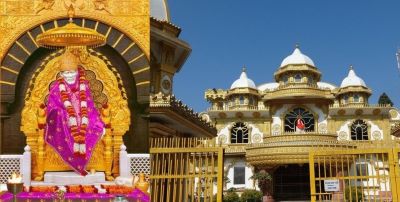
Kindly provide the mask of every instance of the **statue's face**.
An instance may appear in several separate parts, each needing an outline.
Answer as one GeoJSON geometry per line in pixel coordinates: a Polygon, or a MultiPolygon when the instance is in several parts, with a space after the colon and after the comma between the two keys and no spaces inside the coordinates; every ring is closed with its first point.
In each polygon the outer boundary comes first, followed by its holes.
{"type": "Polygon", "coordinates": [[[61,75],[68,84],[72,84],[75,83],[76,77],[78,73],[76,70],[72,70],[68,71],[63,71],[62,70],[61,75]]]}

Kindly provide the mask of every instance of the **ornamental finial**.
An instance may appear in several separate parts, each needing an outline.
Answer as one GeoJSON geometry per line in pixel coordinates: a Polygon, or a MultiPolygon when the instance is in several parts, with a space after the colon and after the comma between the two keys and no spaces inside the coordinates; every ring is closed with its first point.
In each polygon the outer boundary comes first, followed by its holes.
{"type": "Polygon", "coordinates": [[[349,69],[352,70],[353,70],[353,65],[350,65],[349,69]]]}
{"type": "Polygon", "coordinates": [[[75,11],[73,5],[71,4],[68,9],[67,13],[69,18],[69,22],[72,23],[73,22],[73,18],[75,14],[75,11]]]}
{"type": "Polygon", "coordinates": [[[246,66],[244,65],[242,69],[242,72],[246,72],[246,66]]]}
{"type": "Polygon", "coordinates": [[[296,43],[295,46],[296,49],[300,48],[300,47],[299,43],[296,43]]]}

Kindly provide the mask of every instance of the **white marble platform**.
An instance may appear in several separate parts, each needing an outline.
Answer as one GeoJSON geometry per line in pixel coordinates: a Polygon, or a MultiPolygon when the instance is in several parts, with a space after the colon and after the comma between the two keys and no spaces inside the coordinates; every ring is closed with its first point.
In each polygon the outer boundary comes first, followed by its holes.
{"type": "Polygon", "coordinates": [[[82,176],[74,172],[46,172],[44,175],[44,184],[63,185],[67,185],[78,184],[85,185],[102,184],[106,183],[105,177],[105,173],[103,172],[97,172],[93,174],[89,174],[85,176],[82,176]]]}

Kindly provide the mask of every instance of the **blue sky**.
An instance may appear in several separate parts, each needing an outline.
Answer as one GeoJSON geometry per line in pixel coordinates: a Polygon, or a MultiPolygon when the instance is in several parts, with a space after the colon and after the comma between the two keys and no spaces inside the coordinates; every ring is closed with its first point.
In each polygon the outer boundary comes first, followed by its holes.
{"type": "Polygon", "coordinates": [[[348,72],[349,65],[353,65],[356,72],[374,92],[369,103],[377,103],[379,95],[383,92],[387,93],[396,106],[400,106],[400,74],[397,68],[395,52],[400,45],[400,0],[380,1],[343,0],[337,1],[305,0],[301,1],[285,0],[276,1],[258,0],[249,1],[239,0],[168,0],[172,23],[182,28],[180,38],[188,42],[193,50],[181,71],[174,76],[174,95],[199,112],[204,111],[209,105],[204,98],[205,90],[211,88],[220,88],[227,89],[239,77],[243,64],[247,67],[248,76],[258,85],[273,81],[273,74],[279,66],[282,60],[292,52],[296,43],[300,44],[301,51],[312,59],[321,72],[323,81],[339,85],[348,72]]]}

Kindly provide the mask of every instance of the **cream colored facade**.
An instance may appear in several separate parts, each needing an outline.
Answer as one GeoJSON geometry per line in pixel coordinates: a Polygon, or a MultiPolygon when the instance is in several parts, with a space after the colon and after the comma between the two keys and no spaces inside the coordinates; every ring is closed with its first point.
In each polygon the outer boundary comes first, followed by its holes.
{"type": "MultiPolygon", "coordinates": [[[[293,53],[284,59],[274,75],[275,81],[256,86],[252,80],[248,78],[244,68],[239,79],[234,81],[230,89],[210,89],[205,92],[205,98],[211,105],[207,112],[202,114],[203,118],[215,124],[218,131],[218,142],[226,147],[225,166],[225,171],[228,177],[234,179],[233,170],[235,166],[246,165],[246,172],[249,166],[253,172],[264,169],[273,173],[283,167],[290,165],[302,166],[308,164],[309,160],[308,155],[311,148],[321,146],[330,146],[339,148],[349,145],[382,143],[389,144],[399,139],[392,135],[392,128],[400,122],[399,110],[393,107],[369,103],[368,99],[372,91],[361,78],[357,76],[354,69],[350,67],[348,76],[344,78],[340,86],[320,81],[322,74],[310,58],[302,53],[297,46],[293,53]],[[299,118],[304,125],[303,131],[301,125],[296,125],[299,118]]],[[[253,174],[245,172],[246,183],[237,185],[233,179],[229,179],[226,188],[253,188],[255,184],[248,185],[247,180],[253,174]]]]}

